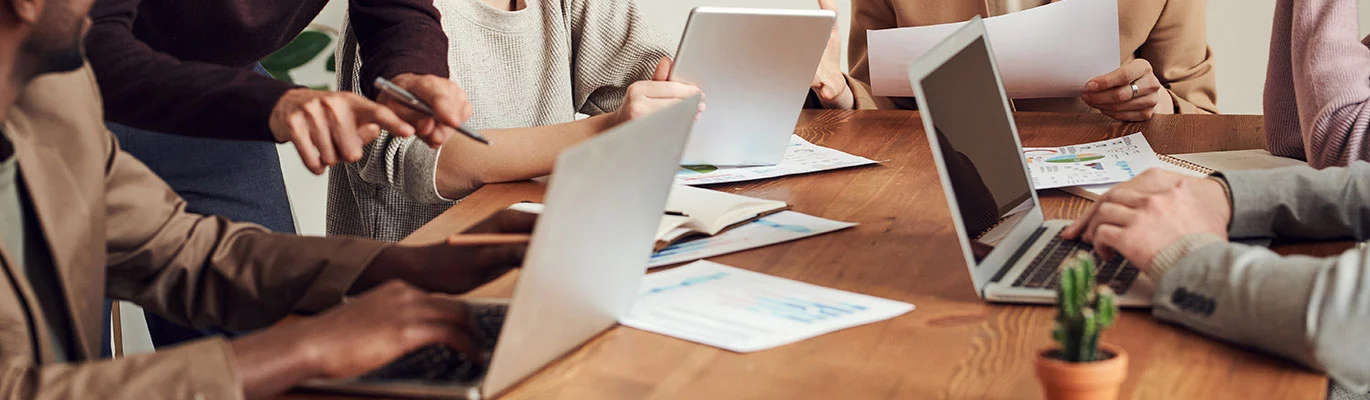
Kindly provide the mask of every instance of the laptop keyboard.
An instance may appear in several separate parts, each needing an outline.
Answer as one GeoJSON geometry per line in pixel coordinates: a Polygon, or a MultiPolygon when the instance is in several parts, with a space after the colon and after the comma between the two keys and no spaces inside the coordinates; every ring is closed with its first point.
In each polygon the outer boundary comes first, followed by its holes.
{"type": "MultiPolygon", "coordinates": [[[[473,382],[484,375],[487,366],[481,363],[473,362],[464,354],[442,345],[430,345],[407,354],[394,362],[362,376],[358,379],[365,382],[406,381],[418,380],[423,381],[460,383],[473,382]]],[[[478,305],[471,307],[476,328],[481,333],[479,340],[484,351],[493,352],[507,312],[507,305],[478,305]]]]}
{"type": "MultiPolygon", "coordinates": [[[[1055,290],[1059,282],[1059,268],[1066,259],[1080,251],[1092,251],[1093,247],[1087,243],[1065,240],[1056,235],[1011,286],[1015,287],[1036,288],[1055,290]]],[[[1121,257],[1098,264],[1096,272],[1096,284],[1101,285],[1109,285],[1118,296],[1126,294],[1138,277],[1140,271],[1121,257]]]]}

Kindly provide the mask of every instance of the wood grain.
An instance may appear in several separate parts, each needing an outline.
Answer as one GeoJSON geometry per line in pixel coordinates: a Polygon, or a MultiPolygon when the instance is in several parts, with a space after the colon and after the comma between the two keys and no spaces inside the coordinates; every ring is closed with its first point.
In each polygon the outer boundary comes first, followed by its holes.
{"type": "MultiPolygon", "coordinates": [[[[900,111],[806,111],[796,132],[815,143],[881,161],[881,165],[711,188],[791,203],[796,211],[861,224],[850,230],[715,258],[720,263],[825,286],[914,303],[918,309],[898,318],[838,332],[758,353],[738,354],[628,328],[613,328],[517,387],[505,398],[683,399],[873,399],[1040,399],[1031,364],[1033,352],[1049,344],[1052,307],[985,304],[973,292],[918,114],[900,111]]],[[[1132,399],[1324,398],[1327,378],[1262,354],[1231,346],[1158,321],[1144,312],[1128,311],[1104,338],[1131,353],[1131,373],[1123,391],[1132,399]]],[[[1159,116],[1149,123],[1125,124],[1097,115],[1022,113],[1016,115],[1025,146],[1053,146],[1087,142],[1144,132],[1155,150],[1165,154],[1264,147],[1259,116],[1159,116]]],[[[484,187],[405,241],[419,243],[439,240],[514,202],[540,199],[542,186],[533,182],[484,187]]],[[[1089,201],[1049,190],[1041,194],[1048,218],[1070,218],[1083,211],[1089,201]]],[[[516,272],[473,293],[482,296],[508,294],[516,272]]],[[[1293,251],[1323,254],[1347,248],[1347,244],[1298,244],[1293,251]]]]}

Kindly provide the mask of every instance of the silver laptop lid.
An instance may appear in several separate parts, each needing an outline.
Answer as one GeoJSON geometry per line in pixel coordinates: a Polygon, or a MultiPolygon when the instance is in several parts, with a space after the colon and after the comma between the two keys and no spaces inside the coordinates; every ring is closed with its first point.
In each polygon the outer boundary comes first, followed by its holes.
{"type": "Polygon", "coordinates": [[[631,307],[654,246],[654,237],[689,133],[701,100],[694,98],[650,116],[623,125],[563,152],[558,158],[544,200],[546,206],[537,223],[487,375],[480,390],[487,396],[499,394],[617,322],[631,307]]]}
{"type": "Polygon", "coordinates": [[[683,162],[689,164],[735,165],[772,165],[780,162],[798,121],[811,83],[836,19],[835,13],[824,10],[790,10],[700,7],[691,12],[677,52],[670,80],[698,84],[707,95],[708,110],[696,125],[688,143],[683,162]]]}
{"type": "Polygon", "coordinates": [[[958,235],[976,290],[980,292],[1017,250],[1043,222],[1043,214],[1028,174],[1010,106],[1004,91],[982,20],[977,16],[908,67],[921,114],[958,235]]]}

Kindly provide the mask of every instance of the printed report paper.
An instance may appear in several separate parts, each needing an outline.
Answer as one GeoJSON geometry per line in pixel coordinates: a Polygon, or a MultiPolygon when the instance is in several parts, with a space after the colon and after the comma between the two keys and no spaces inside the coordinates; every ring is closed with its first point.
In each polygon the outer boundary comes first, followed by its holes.
{"type": "Polygon", "coordinates": [[[690,166],[683,168],[677,173],[676,184],[687,185],[701,185],[748,181],[846,168],[877,163],[869,159],[822,146],[815,145],[796,135],[792,135],[782,163],[772,166],[740,167],[722,168],[710,165],[690,166]]]}
{"type": "MultiPolygon", "coordinates": [[[[1009,98],[1042,98],[1075,97],[1081,94],[1088,80],[1119,68],[1120,49],[1117,1],[1111,0],[1065,0],[1051,4],[985,19],[986,31],[1009,98]]],[[[914,93],[909,78],[908,65],[958,29],[962,23],[947,24],[868,31],[871,82],[874,95],[913,97],[914,93]]]]}
{"type": "Polygon", "coordinates": [[[855,223],[830,220],[793,211],[786,211],[763,217],[753,222],[726,231],[718,235],[673,244],[655,253],[649,260],[648,267],[652,268],[701,259],[800,239],[823,234],[855,226],[855,223]]]}
{"type": "Polygon", "coordinates": [[[1037,190],[1077,186],[1107,184],[1127,181],[1147,170],[1160,165],[1160,161],[1142,133],[1139,132],[1120,138],[1084,144],[1052,148],[1024,148],[1024,155],[1034,186],[1037,190]]]}
{"type": "Polygon", "coordinates": [[[912,304],[827,288],[736,268],[707,261],[700,261],[675,269],[649,274],[642,281],[635,304],[627,316],[619,320],[622,325],[742,353],[767,349],[840,330],[896,317],[915,309],[912,304]]]}

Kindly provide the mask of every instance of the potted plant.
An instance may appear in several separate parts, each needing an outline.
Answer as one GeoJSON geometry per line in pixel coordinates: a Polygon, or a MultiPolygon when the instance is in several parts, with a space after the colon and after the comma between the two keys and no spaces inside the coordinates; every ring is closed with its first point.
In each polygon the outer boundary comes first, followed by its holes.
{"type": "Polygon", "coordinates": [[[1092,256],[1082,252],[1065,263],[1060,273],[1056,322],[1052,337],[1057,345],[1039,352],[1035,360],[1035,369],[1046,398],[1050,400],[1113,400],[1117,398],[1122,384],[1127,376],[1127,354],[1120,347],[1099,344],[1100,334],[1113,323],[1119,311],[1114,293],[1109,287],[1096,287],[1094,263],[1092,256]]]}

